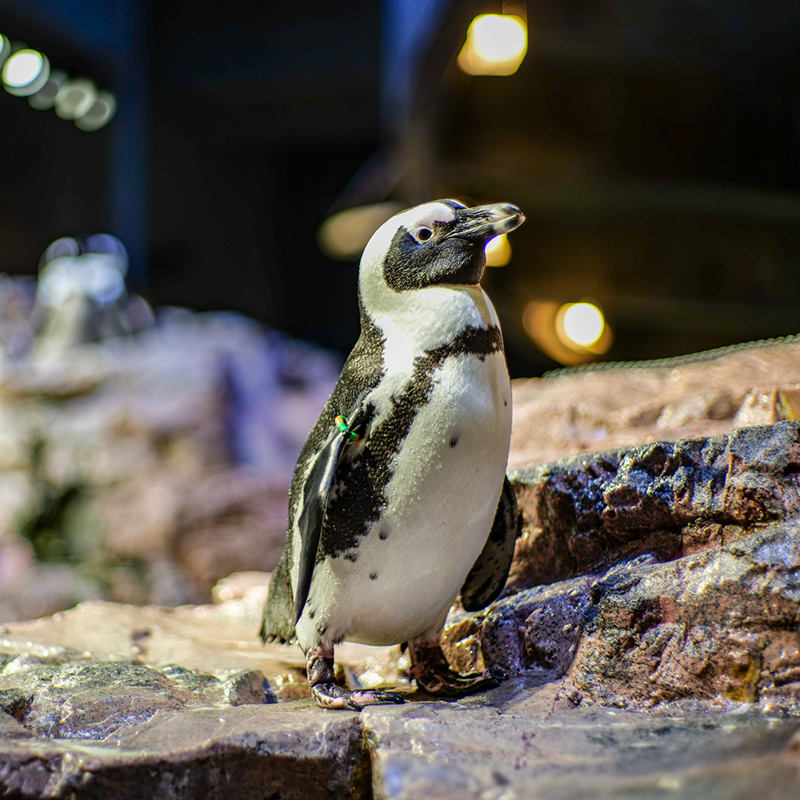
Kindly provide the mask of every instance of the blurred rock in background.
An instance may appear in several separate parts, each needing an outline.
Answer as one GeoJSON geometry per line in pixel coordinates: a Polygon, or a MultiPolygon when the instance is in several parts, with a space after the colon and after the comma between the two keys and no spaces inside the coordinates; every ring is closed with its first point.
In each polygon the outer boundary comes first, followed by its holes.
{"type": "MultiPolygon", "coordinates": [[[[213,584],[233,571],[272,568],[279,557],[285,533],[286,495],[295,459],[339,372],[339,358],[231,313],[195,314],[183,309],[164,309],[152,318],[152,325],[136,333],[99,340],[98,327],[90,337],[71,337],[98,308],[85,306],[61,340],[53,341],[54,326],[36,317],[41,307],[34,282],[1,277],[0,282],[0,622],[46,615],[86,599],[103,598],[126,602],[172,605],[208,600],[213,584]]],[[[145,320],[142,298],[126,298],[126,307],[145,320]]]]}

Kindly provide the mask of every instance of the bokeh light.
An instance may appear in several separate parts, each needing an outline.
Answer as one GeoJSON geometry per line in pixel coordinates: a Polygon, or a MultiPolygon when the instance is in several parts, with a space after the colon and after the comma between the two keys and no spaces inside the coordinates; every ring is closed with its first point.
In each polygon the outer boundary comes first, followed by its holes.
{"type": "Polygon", "coordinates": [[[94,105],[98,97],[97,88],[93,81],[86,78],[73,78],[63,83],[55,98],[55,114],[64,120],[77,120],[87,114],[94,105]]]}
{"type": "Polygon", "coordinates": [[[575,345],[589,349],[601,339],[605,326],[605,320],[603,314],[596,305],[586,302],[564,304],[559,310],[557,316],[557,332],[564,343],[571,347],[575,345]]]}
{"type": "Polygon", "coordinates": [[[486,261],[487,266],[498,267],[507,265],[510,261],[512,253],[511,245],[508,240],[507,234],[502,234],[489,240],[485,245],[486,261]]]}
{"type": "Polygon", "coordinates": [[[27,96],[35,94],[46,84],[50,74],[49,62],[46,56],[36,50],[25,48],[11,54],[5,62],[2,69],[2,81],[7,92],[17,96],[27,96]]]}
{"type": "Polygon", "coordinates": [[[384,222],[403,208],[393,201],[365,206],[356,207],[336,213],[324,221],[318,231],[318,242],[321,249],[328,257],[337,260],[353,260],[358,258],[372,235],[384,222]]]}
{"type": "Polygon", "coordinates": [[[527,52],[527,27],[525,21],[516,15],[494,14],[484,14],[476,16],[469,27],[464,45],[458,57],[459,67],[469,75],[494,75],[505,76],[515,74],[527,52]]]}
{"type": "Polygon", "coordinates": [[[99,129],[106,125],[113,117],[116,111],[117,105],[114,95],[109,92],[99,92],[93,104],[86,113],[74,120],[76,127],[84,131],[94,131],[99,129]]]}
{"type": "Polygon", "coordinates": [[[565,365],[574,365],[589,361],[607,352],[613,341],[612,331],[599,307],[590,302],[564,303],[547,300],[535,300],[528,304],[523,313],[523,325],[528,335],[541,351],[554,360],[565,365]]]}
{"type": "Polygon", "coordinates": [[[53,108],[57,94],[61,86],[67,78],[67,74],[63,71],[59,70],[53,70],[44,85],[34,94],[28,97],[28,102],[31,107],[37,110],[48,110],[53,108]]]}
{"type": "Polygon", "coordinates": [[[59,70],[51,70],[49,61],[46,55],[19,42],[11,44],[5,35],[0,34],[0,77],[7,92],[13,95],[28,98],[29,105],[36,110],[55,109],[55,113],[63,119],[74,122],[79,129],[85,131],[95,131],[106,125],[115,115],[117,108],[116,96],[109,92],[99,90],[92,80],[84,77],[69,78],[66,72],[59,70]]]}

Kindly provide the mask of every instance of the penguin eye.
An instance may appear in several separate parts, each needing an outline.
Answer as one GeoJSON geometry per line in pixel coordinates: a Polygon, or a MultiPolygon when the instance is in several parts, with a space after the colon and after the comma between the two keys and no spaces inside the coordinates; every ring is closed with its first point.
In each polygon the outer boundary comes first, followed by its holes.
{"type": "Polygon", "coordinates": [[[433,231],[426,227],[422,227],[417,230],[414,236],[419,242],[424,242],[430,239],[433,235],[433,231]]]}

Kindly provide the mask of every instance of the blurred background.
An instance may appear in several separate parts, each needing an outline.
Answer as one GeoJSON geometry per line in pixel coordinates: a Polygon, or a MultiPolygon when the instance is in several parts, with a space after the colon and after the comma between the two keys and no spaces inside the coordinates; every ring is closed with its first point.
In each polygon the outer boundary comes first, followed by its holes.
{"type": "Polygon", "coordinates": [[[659,358],[800,331],[800,6],[787,0],[350,0],[286,3],[114,0],[0,0],[0,349],[0,620],[45,613],[89,596],[168,604],[203,601],[219,578],[236,569],[271,569],[282,545],[286,487],[295,457],[358,334],[357,259],[371,232],[396,210],[431,199],[452,196],[469,204],[510,200],[522,207],[529,221],[507,241],[493,241],[484,285],[499,309],[512,376],[536,376],[554,368],[591,361],[659,358]]]}

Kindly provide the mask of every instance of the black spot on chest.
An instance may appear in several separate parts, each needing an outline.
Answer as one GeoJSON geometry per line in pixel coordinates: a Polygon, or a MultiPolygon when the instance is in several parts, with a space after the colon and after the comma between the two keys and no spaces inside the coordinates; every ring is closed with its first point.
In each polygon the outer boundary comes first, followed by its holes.
{"type": "MultiPolygon", "coordinates": [[[[451,343],[426,351],[414,360],[411,379],[399,394],[391,398],[389,411],[381,422],[372,429],[364,442],[352,447],[352,454],[346,453],[336,470],[334,483],[337,488],[328,504],[317,555],[317,563],[326,557],[349,556],[373,524],[378,521],[386,503],[385,490],[393,475],[393,458],[399,451],[418,413],[430,400],[435,383],[435,372],[449,358],[467,354],[483,360],[489,355],[503,350],[502,336],[497,326],[488,329],[468,327],[459,333],[451,343]]],[[[385,540],[389,533],[381,528],[378,538],[385,540]]]]}

